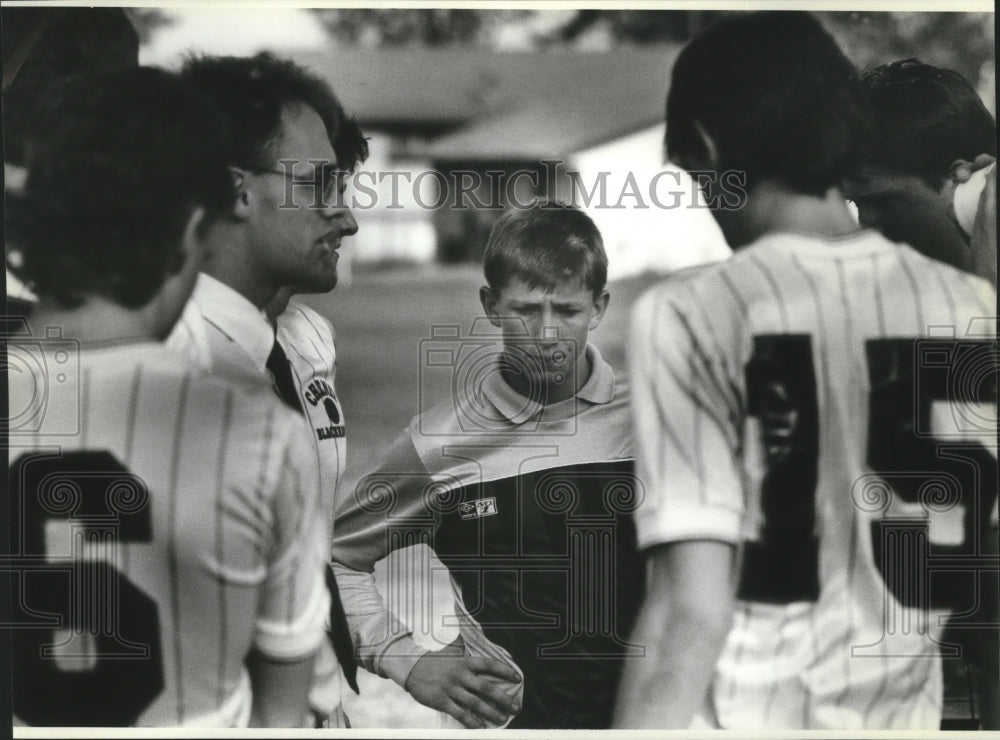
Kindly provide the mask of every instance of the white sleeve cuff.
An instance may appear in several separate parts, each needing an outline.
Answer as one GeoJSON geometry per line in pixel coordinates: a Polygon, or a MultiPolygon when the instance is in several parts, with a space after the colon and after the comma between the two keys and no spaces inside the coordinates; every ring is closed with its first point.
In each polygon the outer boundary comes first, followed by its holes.
{"type": "Polygon", "coordinates": [[[640,512],[636,517],[637,543],[641,549],[648,549],[656,545],[679,541],[702,539],[717,540],[737,545],[740,540],[741,514],[731,509],[715,507],[672,505],[659,508],[655,511],[640,512]]]}
{"type": "Polygon", "coordinates": [[[331,600],[324,581],[322,573],[318,571],[308,603],[299,616],[289,623],[273,621],[259,618],[256,622],[254,645],[262,653],[275,660],[292,661],[305,657],[315,652],[325,638],[325,627],[328,620],[331,600]]]}
{"type": "Polygon", "coordinates": [[[378,675],[391,679],[404,689],[406,682],[414,666],[429,650],[418,645],[408,633],[403,633],[387,645],[379,654],[373,663],[378,675]]]}

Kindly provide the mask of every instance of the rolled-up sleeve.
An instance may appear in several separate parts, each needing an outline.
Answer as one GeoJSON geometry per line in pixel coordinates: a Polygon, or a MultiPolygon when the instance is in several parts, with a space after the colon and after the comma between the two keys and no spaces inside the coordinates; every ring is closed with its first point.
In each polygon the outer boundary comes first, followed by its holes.
{"type": "Polygon", "coordinates": [[[674,541],[697,539],[715,539],[733,543],[739,540],[744,503],[743,485],[738,460],[739,437],[732,386],[718,359],[713,361],[699,344],[698,324],[672,297],[669,284],[645,294],[633,310],[628,347],[638,472],[648,491],[636,515],[638,542],[643,548],[674,541]]]}
{"type": "Polygon", "coordinates": [[[319,485],[312,444],[299,419],[289,413],[288,426],[284,435],[286,442],[274,480],[277,489],[271,503],[272,521],[270,555],[254,632],[254,645],[262,653],[276,660],[292,661],[305,657],[317,650],[325,637],[325,628],[331,599],[325,583],[325,565],[322,542],[325,531],[319,505],[319,485]]]}

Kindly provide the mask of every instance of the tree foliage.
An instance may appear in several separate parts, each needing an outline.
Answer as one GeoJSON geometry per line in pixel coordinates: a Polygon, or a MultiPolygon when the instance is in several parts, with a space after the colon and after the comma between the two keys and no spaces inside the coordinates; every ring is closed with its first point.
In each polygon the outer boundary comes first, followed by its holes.
{"type": "Polygon", "coordinates": [[[331,37],[338,43],[349,45],[400,47],[415,45],[433,47],[467,45],[480,45],[489,46],[498,26],[512,19],[530,15],[531,11],[518,11],[458,9],[316,9],[315,12],[331,37]]]}
{"type": "MultiPolygon", "coordinates": [[[[518,38],[515,48],[542,50],[566,48],[609,50],[622,45],[641,45],[683,42],[728,11],[686,10],[629,10],[579,9],[571,11],[531,10],[481,10],[465,9],[320,9],[314,10],[331,36],[339,44],[372,47],[429,46],[480,46],[493,49],[512,47],[511,38],[518,38]]],[[[994,37],[994,16],[990,13],[948,13],[829,11],[816,14],[860,69],[908,57],[957,71],[977,85],[984,76],[992,76],[995,62],[994,37]]]]}

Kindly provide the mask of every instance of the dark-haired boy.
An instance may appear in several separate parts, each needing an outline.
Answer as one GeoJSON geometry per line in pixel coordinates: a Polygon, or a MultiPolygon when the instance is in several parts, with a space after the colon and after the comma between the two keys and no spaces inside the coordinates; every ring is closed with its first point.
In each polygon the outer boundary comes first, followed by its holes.
{"type": "MultiPolygon", "coordinates": [[[[870,69],[861,77],[872,111],[876,140],[870,148],[862,171],[849,181],[846,194],[856,203],[862,225],[880,230],[889,239],[911,245],[925,255],[980,275],[996,284],[995,204],[992,224],[982,223],[981,227],[992,226],[992,236],[961,227],[954,206],[955,187],[968,180],[975,169],[996,158],[996,122],[971,84],[956,72],[908,59],[870,69]]],[[[995,201],[995,169],[991,170],[992,196],[986,201],[995,201]]],[[[990,214],[982,208],[981,218],[988,219],[990,214]]]]}
{"type": "Polygon", "coordinates": [[[325,586],[315,465],[301,423],[261,383],[241,384],[201,376],[161,343],[180,315],[201,264],[205,231],[233,205],[224,124],[211,104],[173,75],[154,69],[136,68],[103,76],[91,74],[48,90],[43,114],[47,135],[32,146],[24,195],[24,270],[39,298],[32,320],[40,336],[5,336],[10,369],[9,467],[12,562],[18,597],[14,604],[13,710],[18,723],[55,726],[302,726],[315,655],[322,641],[329,600],[325,586]]]}
{"type": "Polygon", "coordinates": [[[44,139],[45,131],[31,115],[50,85],[87,70],[110,70],[138,66],[139,37],[123,8],[18,7],[5,5],[0,10],[3,61],[2,90],[4,177],[4,240],[6,271],[6,315],[11,316],[29,316],[36,298],[15,273],[21,260],[19,230],[20,192],[27,174],[24,168],[32,139],[44,139]]]}
{"type": "Polygon", "coordinates": [[[627,386],[587,340],[608,308],[607,261],[599,231],[584,213],[566,206],[542,205],[503,214],[490,234],[483,263],[487,284],[480,289],[481,304],[503,348],[484,359],[482,335],[466,343],[454,335],[454,396],[416,417],[393,445],[376,472],[362,479],[354,496],[338,510],[333,559],[365,667],[402,685],[420,702],[448,713],[468,728],[509,724],[513,728],[607,728],[623,657],[635,650],[625,642],[643,588],[631,512],[642,493],[634,480],[627,386]],[[396,548],[418,541],[427,542],[450,571],[460,615],[460,635],[452,650],[430,652],[416,645],[409,631],[384,604],[371,576],[375,562],[396,548]]]}
{"type": "Polygon", "coordinates": [[[995,363],[995,326],[974,321],[994,313],[995,292],[986,282],[856,226],[839,186],[861,166],[867,125],[863,92],[853,67],[814,18],[806,13],[756,13],[726,18],[689,42],[675,63],[667,105],[667,147],[670,158],[688,169],[742,172],[748,197],[738,211],[713,202],[713,213],[736,254],[725,262],[680,273],[642,297],[634,310],[629,344],[638,469],[647,491],[636,515],[639,543],[647,554],[649,591],[632,640],[646,647],[645,657],[627,662],[615,723],[629,728],[686,728],[692,723],[728,729],[938,729],[941,711],[941,630],[945,614],[965,611],[963,627],[996,623],[995,535],[990,542],[989,517],[996,503],[995,394],[989,383],[955,383],[950,379],[995,363]],[[943,569],[960,561],[967,570],[958,578],[943,569]]]}
{"type": "MultiPolygon", "coordinates": [[[[846,193],[857,205],[861,224],[881,231],[888,239],[907,243],[925,255],[981,276],[997,285],[996,198],[996,169],[988,168],[981,194],[969,204],[976,217],[963,226],[955,205],[956,189],[996,159],[996,123],[975,89],[965,78],[953,71],[906,59],[867,70],[861,77],[872,110],[877,136],[861,173],[848,181],[846,193]]],[[[986,683],[978,690],[992,692],[992,697],[981,700],[978,715],[993,714],[992,723],[997,725],[1000,705],[995,686],[1000,679],[994,659],[973,674],[986,683]]],[[[944,664],[953,674],[945,689],[964,693],[966,678],[957,667],[961,662],[953,660],[944,664]]],[[[962,631],[945,633],[947,638],[964,637],[962,631]]],[[[975,651],[973,657],[983,657],[983,651],[975,651]]]]}

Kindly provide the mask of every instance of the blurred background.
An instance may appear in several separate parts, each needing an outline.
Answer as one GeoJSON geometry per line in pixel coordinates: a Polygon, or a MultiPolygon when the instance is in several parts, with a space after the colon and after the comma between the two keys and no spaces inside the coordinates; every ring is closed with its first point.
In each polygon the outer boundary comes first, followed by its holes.
{"type": "MultiPolygon", "coordinates": [[[[338,383],[351,424],[350,484],[388,443],[385,430],[400,431],[418,408],[419,342],[436,322],[468,324],[480,312],[476,291],[481,282],[478,264],[489,230],[511,196],[552,195],[584,204],[585,192],[570,187],[569,170],[594,197],[588,211],[602,232],[609,257],[613,299],[608,317],[594,338],[613,364],[624,366],[622,339],[630,301],[660,274],[725,256],[730,252],[708,210],[698,207],[689,180],[661,179],[656,191],[664,209],[650,199],[649,184],[664,169],[664,106],[673,60],[687,39],[728,11],[686,10],[242,9],[204,7],[127,9],[139,35],[139,61],[174,68],[190,53],[251,54],[265,49],[297,60],[327,80],[370,139],[371,156],[355,177],[377,192],[373,197],[354,188],[359,233],[347,241],[341,261],[341,283],[332,294],[305,299],[330,317],[337,330],[341,372],[338,383]],[[457,172],[477,173],[486,184],[473,193],[489,207],[454,207],[456,193],[434,192],[455,184],[457,172]],[[513,194],[490,186],[488,172],[511,174],[521,170],[538,174],[539,188],[522,176],[513,194]],[[443,173],[447,178],[426,177],[416,186],[420,173],[443,173]],[[552,178],[544,162],[559,162],[552,178]]],[[[909,57],[957,71],[974,84],[995,116],[995,37],[993,13],[844,11],[816,13],[859,69],[909,57]]]]}
{"type": "MultiPolygon", "coordinates": [[[[612,300],[607,316],[592,338],[608,361],[625,369],[624,338],[631,304],[645,288],[672,270],[725,257],[729,251],[708,211],[698,207],[696,192],[685,175],[659,181],[660,208],[649,195],[650,183],[663,171],[664,105],[673,61],[685,41],[723,13],[701,10],[273,9],[212,8],[131,8],[126,11],[138,34],[140,63],[174,68],[191,52],[244,55],[266,50],[296,59],[327,80],[370,138],[371,157],[356,176],[375,196],[354,188],[359,233],[343,245],[341,283],[333,293],[303,299],[332,321],[337,332],[338,388],[349,430],[346,496],[418,410],[422,394],[445,395],[448,387],[427,388],[422,384],[420,344],[437,324],[457,324],[466,332],[481,311],[477,295],[482,279],[478,263],[490,228],[510,200],[552,195],[569,200],[593,197],[589,212],[601,230],[609,256],[612,300]],[[452,207],[459,172],[483,181],[469,191],[489,207],[452,207]],[[495,187],[494,172],[508,179],[516,172],[534,173],[539,185],[522,176],[513,191],[495,187]],[[420,173],[442,173],[445,177],[426,177],[414,185],[420,173]]],[[[957,71],[973,83],[995,116],[995,46],[993,13],[843,12],[817,13],[859,69],[910,57],[957,71]]],[[[448,641],[456,633],[443,622],[451,607],[446,575],[426,548],[412,548],[380,565],[379,580],[394,580],[391,606],[413,626],[417,640],[429,646],[448,641]],[[433,578],[410,580],[411,573],[430,573],[433,578]]],[[[365,673],[360,697],[348,696],[347,710],[356,727],[439,727],[436,717],[391,683],[365,673]]],[[[947,706],[955,717],[975,712],[958,698],[947,706]]]]}
{"type": "MultiPolygon", "coordinates": [[[[140,33],[140,61],[172,67],[190,50],[242,54],[268,49],[293,57],[326,78],[370,138],[371,157],[361,170],[371,173],[377,198],[358,197],[364,207],[355,209],[360,232],[345,244],[341,285],[329,295],[304,299],[333,321],[337,331],[338,387],[349,428],[348,469],[342,496],[349,493],[429,396],[445,396],[447,387],[431,387],[423,375],[420,344],[437,324],[459,324],[465,334],[481,311],[476,293],[483,282],[478,264],[489,230],[509,198],[552,195],[573,200],[569,170],[595,198],[587,210],[601,230],[609,256],[612,300],[606,319],[591,338],[613,365],[624,369],[628,314],[635,298],[664,273],[726,256],[730,252],[708,211],[696,206],[690,180],[663,180],[657,192],[664,209],[651,202],[649,184],[664,168],[664,104],[673,61],[685,41],[722,13],[708,11],[399,9],[203,10],[138,9],[129,11],[140,33]],[[457,172],[477,173],[487,184],[472,190],[488,208],[453,208],[457,172]],[[522,178],[513,194],[489,187],[489,171],[509,177],[520,170],[539,174],[539,187],[522,178]],[[419,188],[401,179],[377,182],[381,172],[446,174],[445,183],[427,177],[419,188]],[[543,162],[558,161],[554,178],[543,162]]],[[[821,12],[817,15],[860,69],[909,57],[958,71],[976,87],[995,116],[995,45],[993,13],[821,12]]],[[[455,637],[446,620],[452,608],[446,572],[426,547],[404,549],[380,564],[376,575],[393,609],[413,627],[417,641],[433,648],[455,637]]],[[[348,695],[346,707],[355,727],[439,727],[437,715],[416,703],[395,684],[362,672],[362,696],[348,695]]],[[[960,676],[952,680],[945,713],[954,718],[976,716],[960,676]]]]}
{"type": "MultiPolygon", "coordinates": [[[[701,10],[677,11],[404,9],[239,10],[206,8],[192,9],[135,9],[128,11],[140,32],[140,62],[174,67],[189,50],[241,54],[270,49],[292,56],[327,79],[369,136],[372,154],[358,182],[376,182],[377,199],[359,193],[357,215],[361,227],[345,263],[346,270],[373,265],[476,261],[508,194],[489,187],[487,172],[537,172],[539,187],[521,177],[515,196],[552,195],[570,200],[568,171],[578,172],[580,181],[609,207],[589,209],[604,235],[613,279],[649,270],[672,270],[726,254],[721,238],[706,210],[680,207],[692,201],[689,181],[660,180],[657,195],[667,210],[651,202],[648,185],[663,165],[663,110],[672,62],[683,42],[724,13],[701,10]],[[476,173],[486,183],[473,191],[491,208],[425,208],[419,204],[454,203],[456,172],[476,173]],[[442,173],[446,178],[423,177],[415,187],[391,172],[409,173],[415,181],[421,172],[442,173]],[[546,178],[542,160],[560,161],[557,176],[546,178]],[[629,191],[628,172],[633,174],[638,191],[629,191]]],[[[872,12],[818,13],[850,58],[861,68],[909,57],[958,71],[979,89],[992,112],[996,106],[993,14],[872,12]]]]}

